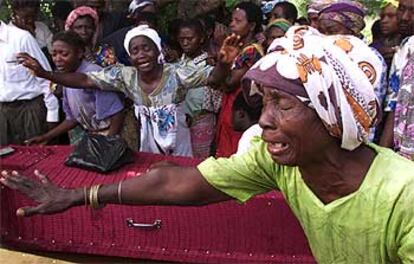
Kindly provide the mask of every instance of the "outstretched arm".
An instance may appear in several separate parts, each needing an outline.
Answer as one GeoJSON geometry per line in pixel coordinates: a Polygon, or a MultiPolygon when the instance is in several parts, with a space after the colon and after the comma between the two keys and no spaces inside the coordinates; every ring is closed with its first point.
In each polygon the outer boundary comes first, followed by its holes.
{"type": "MultiPolygon", "coordinates": [[[[133,205],[201,205],[223,201],[231,199],[231,197],[219,191],[209,184],[195,167],[165,166],[152,169],[144,175],[126,180],[120,184],[104,185],[99,189],[98,196],[98,200],[100,204],[119,203],[133,205]]],[[[35,170],[35,174],[39,179],[39,181],[32,180],[15,172],[10,173],[3,171],[0,180],[1,183],[20,192],[39,203],[37,206],[19,208],[16,213],[20,216],[30,216],[38,214],[51,214],[61,212],[75,206],[85,205],[85,201],[89,202],[91,188],[66,189],[56,186],[50,182],[46,176],[35,170]]]]}
{"type": "Polygon", "coordinates": [[[20,63],[27,68],[36,76],[42,78],[47,79],[57,84],[60,84],[69,87],[76,88],[100,89],[86,74],[74,72],[72,73],[62,73],[50,71],[46,71],[40,64],[37,60],[26,53],[19,53],[16,57],[19,62],[20,63]]]}

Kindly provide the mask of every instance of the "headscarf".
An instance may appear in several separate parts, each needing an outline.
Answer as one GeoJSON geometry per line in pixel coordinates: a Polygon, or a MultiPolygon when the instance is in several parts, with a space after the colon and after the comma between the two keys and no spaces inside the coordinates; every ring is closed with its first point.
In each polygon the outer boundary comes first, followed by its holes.
{"type": "Polygon", "coordinates": [[[155,4],[154,0],[132,0],[130,3],[128,10],[129,14],[133,14],[137,9],[141,9],[148,5],[155,5],[155,4]]]}
{"type": "Polygon", "coordinates": [[[253,81],[252,87],[260,85],[281,90],[293,95],[310,107],[314,109],[329,133],[334,137],[341,139],[341,147],[348,150],[354,149],[367,140],[369,128],[375,125],[380,115],[379,104],[373,88],[380,83],[383,64],[376,54],[361,40],[353,36],[344,35],[326,36],[320,33],[316,29],[306,26],[295,26],[290,28],[284,37],[276,39],[269,48],[270,53],[257,62],[246,74],[243,81],[244,86],[253,81]]]}
{"type": "Polygon", "coordinates": [[[288,20],[281,18],[271,21],[267,26],[266,29],[270,29],[272,27],[276,27],[280,28],[283,32],[287,32],[288,30],[292,25],[288,20]]]}
{"type": "Polygon", "coordinates": [[[325,7],[332,3],[332,0],[309,0],[309,3],[307,7],[307,13],[315,13],[319,14],[325,7]]]}
{"type": "Polygon", "coordinates": [[[398,8],[399,4],[399,1],[397,0],[384,0],[382,3],[381,8],[383,8],[389,5],[391,5],[396,8],[398,8]]]}
{"type": "Polygon", "coordinates": [[[286,2],[286,0],[272,0],[270,1],[262,1],[261,8],[262,12],[264,15],[269,14],[271,13],[275,5],[282,2],[286,2]]]}
{"type": "Polygon", "coordinates": [[[124,42],[124,47],[129,56],[130,54],[129,49],[129,45],[132,39],[138,36],[144,36],[150,39],[151,39],[158,49],[160,54],[158,58],[158,63],[163,63],[164,61],[163,53],[162,52],[161,39],[156,31],[148,26],[149,25],[141,25],[136,27],[135,27],[128,31],[125,37],[124,42]]]}
{"type": "Polygon", "coordinates": [[[324,19],[333,21],[337,22],[341,24],[351,31],[356,35],[360,35],[360,32],[364,29],[365,25],[364,18],[366,14],[366,8],[360,3],[354,0],[341,0],[343,1],[336,2],[329,5],[319,12],[319,19],[324,19]]]}
{"type": "Polygon", "coordinates": [[[80,17],[85,16],[90,16],[93,20],[95,27],[95,32],[93,38],[93,45],[95,46],[97,39],[98,34],[99,18],[97,13],[93,8],[86,6],[80,6],[70,12],[65,22],[65,29],[66,31],[71,30],[71,28],[76,20],[80,17]]]}

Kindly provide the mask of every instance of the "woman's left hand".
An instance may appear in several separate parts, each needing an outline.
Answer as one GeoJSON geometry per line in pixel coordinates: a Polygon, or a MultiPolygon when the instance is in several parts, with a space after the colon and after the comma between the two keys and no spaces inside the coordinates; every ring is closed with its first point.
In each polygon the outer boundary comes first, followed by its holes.
{"type": "Polygon", "coordinates": [[[40,204],[36,206],[30,207],[30,206],[19,208],[16,212],[17,216],[30,216],[38,214],[51,214],[64,211],[75,205],[75,189],[68,189],[60,188],[50,182],[46,175],[45,176],[35,169],[34,174],[38,177],[39,181],[36,181],[21,175],[16,170],[10,173],[6,171],[2,171],[0,181],[2,184],[23,194],[33,200],[40,204]]]}

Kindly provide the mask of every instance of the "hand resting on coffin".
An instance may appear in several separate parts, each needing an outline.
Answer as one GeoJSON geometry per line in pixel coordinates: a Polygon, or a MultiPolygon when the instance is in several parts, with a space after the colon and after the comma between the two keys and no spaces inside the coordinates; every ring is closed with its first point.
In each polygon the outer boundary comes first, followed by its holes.
{"type": "Polygon", "coordinates": [[[60,188],[51,183],[47,177],[36,170],[34,172],[38,179],[37,181],[20,175],[18,172],[14,171],[10,174],[6,171],[2,171],[0,180],[3,184],[24,194],[39,204],[33,207],[26,207],[20,208],[15,212],[19,216],[28,216],[36,214],[51,214],[61,212],[73,206],[72,201],[70,198],[75,191],[73,190],[60,188]]]}
{"type": "Polygon", "coordinates": [[[10,172],[6,171],[1,172],[0,183],[23,194],[38,203],[38,205],[32,206],[27,206],[17,209],[16,214],[19,216],[30,216],[40,214],[52,214],[62,212],[72,207],[76,206],[89,205],[93,208],[98,208],[103,205],[108,204],[145,205],[202,205],[219,202],[232,199],[231,197],[218,190],[209,184],[195,167],[187,167],[175,166],[171,163],[162,165],[160,163],[141,176],[131,178],[114,184],[102,185],[97,189],[93,187],[69,188],[61,188],[55,185],[49,180],[47,176],[42,174],[38,170],[34,172],[38,179],[33,179],[22,175],[15,171],[10,172]]]}

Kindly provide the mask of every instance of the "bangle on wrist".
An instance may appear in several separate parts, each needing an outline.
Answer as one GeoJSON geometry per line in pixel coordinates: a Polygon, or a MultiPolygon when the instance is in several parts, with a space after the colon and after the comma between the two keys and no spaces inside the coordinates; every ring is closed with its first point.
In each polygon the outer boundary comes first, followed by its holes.
{"type": "Polygon", "coordinates": [[[95,185],[90,188],[89,197],[89,204],[92,209],[99,209],[105,206],[100,204],[99,203],[99,199],[98,197],[99,189],[101,186],[101,184],[96,184],[98,185],[95,185]]]}
{"type": "Polygon", "coordinates": [[[120,204],[124,203],[122,201],[122,186],[123,180],[121,180],[118,184],[117,193],[118,199],[118,203],[120,204]]]}

